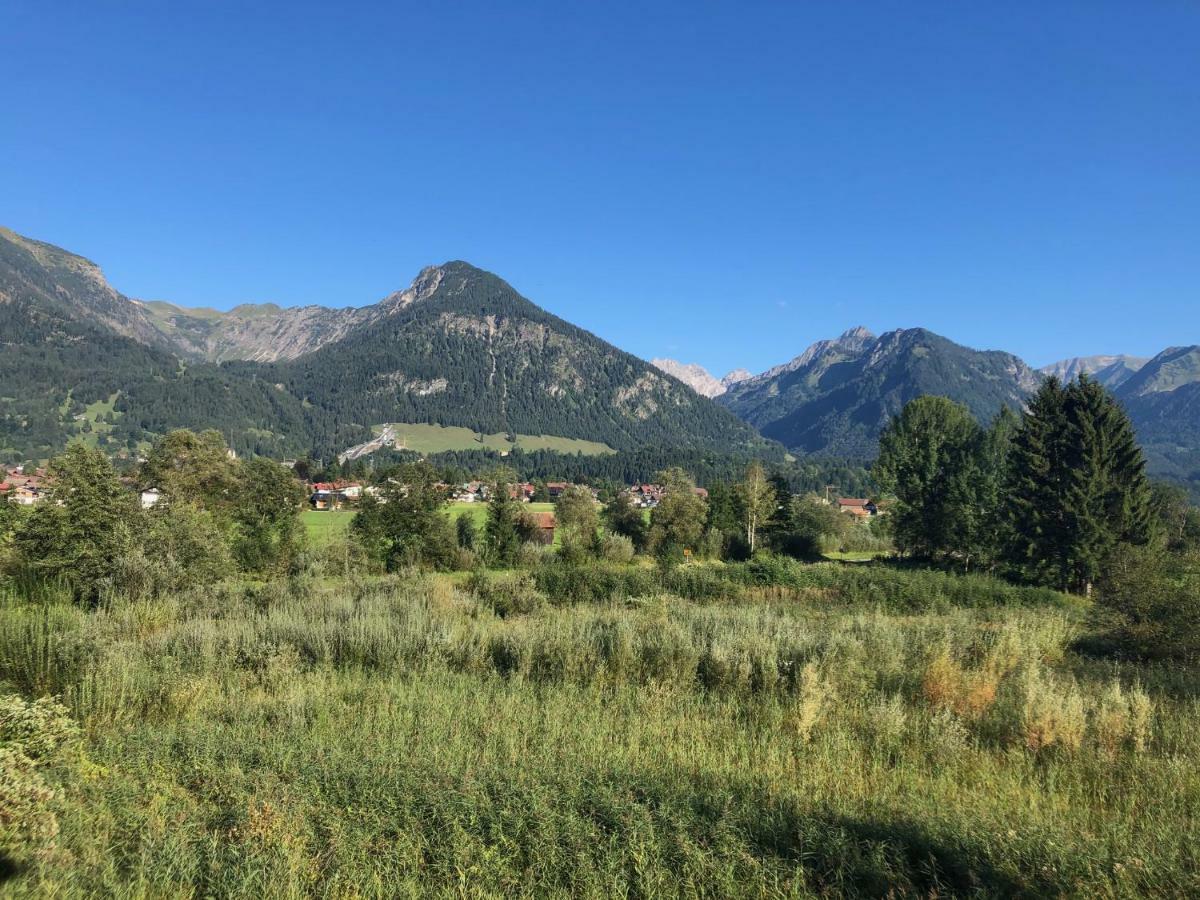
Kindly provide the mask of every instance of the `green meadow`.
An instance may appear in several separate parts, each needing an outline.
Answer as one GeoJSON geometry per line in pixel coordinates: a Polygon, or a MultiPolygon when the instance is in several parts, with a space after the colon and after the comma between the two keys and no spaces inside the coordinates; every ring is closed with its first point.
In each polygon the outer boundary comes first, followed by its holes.
{"type": "MultiPolygon", "coordinates": [[[[12,860],[0,893],[11,896],[833,896],[1194,896],[1200,889],[1196,825],[1200,818],[1200,685],[1193,670],[1088,661],[1070,651],[1087,610],[1082,601],[986,579],[832,564],[697,565],[674,570],[552,567],[454,581],[437,575],[331,578],[313,561],[307,574],[277,583],[230,582],[152,600],[112,601],[90,611],[50,597],[34,604],[6,594],[0,607],[0,679],[27,697],[56,696],[77,734],[42,709],[43,757],[54,826],[12,860]]],[[[35,715],[12,699],[0,713],[4,737],[35,715]]]]}

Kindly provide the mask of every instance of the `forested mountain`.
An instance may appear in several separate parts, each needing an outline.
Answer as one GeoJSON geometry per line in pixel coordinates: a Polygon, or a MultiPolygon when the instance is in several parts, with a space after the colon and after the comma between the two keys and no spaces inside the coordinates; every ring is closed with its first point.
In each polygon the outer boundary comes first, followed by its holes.
{"type": "Polygon", "coordinates": [[[1081,374],[1086,374],[1111,390],[1117,388],[1149,361],[1144,357],[1135,357],[1124,355],[1098,355],[1068,359],[1042,367],[1039,371],[1046,375],[1053,375],[1065,382],[1072,380],[1081,374]]]}
{"type": "Polygon", "coordinates": [[[0,241],[0,458],[44,458],[78,435],[112,452],[132,452],[146,439],[175,427],[218,428],[237,450],[282,455],[312,452],[325,457],[369,437],[371,426],[386,422],[419,422],[594,440],[622,451],[651,445],[742,449],[765,446],[760,436],[730,413],[649,365],[535,306],[500,279],[460,261],[423,270],[409,287],[363,309],[242,307],[225,314],[130,300],[109,286],[93,262],[4,230],[0,241]]]}
{"type": "Polygon", "coordinates": [[[874,455],[879,431],[908,401],[923,394],[943,395],[966,405],[977,418],[988,419],[1006,405],[1018,408],[1040,381],[1040,376],[1014,355],[997,351],[977,351],[957,344],[924,329],[895,330],[876,337],[864,328],[853,329],[833,340],[818,341],[792,361],[734,385],[718,400],[772,439],[801,451],[864,458],[874,455]]]}
{"type": "Polygon", "coordinates": [[[357,442],[362,423],[431,421],[483,430],[555,435],[601,441],[618,450],[689,443],[731,449],[759,444],[761,439],[734,416],[643,361],[538,308],[497,277],[460,261],[422,272],[413,299],[395,299],[388,315],[375,317],[343,339],[290,362],[269,365],[227,364],[228,371],[281,384],[284,391],[327,413],[313,426],[319,443],[343,446],[357,442]]]}

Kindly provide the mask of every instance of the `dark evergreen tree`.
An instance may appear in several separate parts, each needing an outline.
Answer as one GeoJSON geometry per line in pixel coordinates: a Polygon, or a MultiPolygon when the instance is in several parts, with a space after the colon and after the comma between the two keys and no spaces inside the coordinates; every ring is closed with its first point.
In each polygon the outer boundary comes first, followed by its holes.
{"type": "Polygon", "coordinates": [[[488,560],[494,567],[507,568],[515,565],[523,540],[521,526],[522,513],[519,503],[509,496],[509,482],[500,482],[495,486],[488,504],[488,513],[485,529],[485,541],[488,560]]]}
{"type": "Polygon", "coordinates": [[[456,536],[459,547],[466,550],[474,550],[478,541],[478,532],[473,517],[468,514],[461,514],[456,521],[456,536]]]}
{"type": "Polygon", "coordinates": [[[1127,415],[1103,387],[1085,375],[1065,386],[1050,378],[1035,396],[1013,440],[1008,493],[1010,530],[1009,559],[1021,576],[1035,582],[1086,593],[1103,570],[1106,561],[1118,545],[1147,543],[1152,533],[1151,495],[1143,458],[1127,415]]]}
{"type": "Polygon", "coordinates": [[[611,532],[629,538],[638,552],[645,548],[648,526],[643,510],[634,504],[628,493],[620,492],[603,510],[603,521],[611,532]]]}

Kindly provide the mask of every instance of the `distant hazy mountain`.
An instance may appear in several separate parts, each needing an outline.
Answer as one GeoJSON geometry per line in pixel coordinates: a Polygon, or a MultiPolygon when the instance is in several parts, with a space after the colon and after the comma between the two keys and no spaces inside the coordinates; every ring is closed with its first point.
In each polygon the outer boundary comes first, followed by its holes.
{"type": "Polygon", "coordinates": [[[685,364],[669,358],[655,358],[650,362],[660,370],[678,379],[703,396],[713,398],[721,396],[730,386],[753,376],[747,369],[737,369],[732,371],[719,380],[698,364],[685,364]]]}
{"type": "Polygon", "coordinates": [[[704,368],[698,364],[685,364],[672,359],[664,358],[656,358],[651,360],[651,364],[665,373],[681,381],[693,389],[696,393],[709,398],[716,397],[725,392],[725,386],[704,368]]]}
{"type": "Polygon", "coordinates": [[[0,458],[45,457],[79,435],[109,450],[133,452],[141,442],[174,427],[220,428],[239,449],[280,455],[311,450],[325,456],[370,438],[372,426],[388,422],[425,422],[480,430],[587,439],[619,449],[678,446],[718,448],[767,447],[766,442],[728,411],[687,389],[648,364],[537,307],[496,276],[459,261],[424,269],[409,286],[370,306],[355,309],[240,307],[227,313],[131,300],[110,287],[95,264],[55,247],[0,230],[0,458]]]}
{"type": "Polygon", "coordinates": [[[1170,347],[1147,362],[1121,386],[1120,395],[1124,397],[1144,396],[1155,393],[1172,392],[1179,388],[1200,382],[1200,346],[1170,347]]]}
{"type": "Polygon", "coordinates": [[[832,340],[819,341],[791,361],[731,387],[719,401],[759,429],[761,433],[792,448],[808,452],[867,457],[874,455],[879,431],[908,401],[923,394],[943,395],[964,404],[982,421],[991,418],[1004,404],[1018,409],[1042,378],[1012,353],[968,349],[924,329],[898,330],[876,337],[864,328],[855,328],[832,340]]]}
{"type": "Polygon", "coordinates": [[[1116,390],[1116,394],[1128,411],[1136,427],[1152,473],[1188,483],[1196,496],[1200,499],[1200,345],[1168,348],[1149,361],[1116,390]]]}
{"type": "Polygon", "coordinates": [[[1099,356],[1078,357],[1060,361],[1039,369],[1043,374],[1056,376],[1064,382],[1074,380],[1079,374],[1087,374],[1110,389],[1116,389],[1147,362],[1147,358],[1122,355],[1097,355],[1099,356]]]}

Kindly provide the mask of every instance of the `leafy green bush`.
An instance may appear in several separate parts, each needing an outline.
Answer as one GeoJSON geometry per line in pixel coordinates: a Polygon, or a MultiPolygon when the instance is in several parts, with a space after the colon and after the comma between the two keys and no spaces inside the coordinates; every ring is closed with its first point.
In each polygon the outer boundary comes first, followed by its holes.
{"type": "Polygon", "coordinates": [[[538,589],[556,604],[590,603],[607,602],[655,594],[661,589],[655,572],[646,569],[597,563],[570,565],[552,562],[539,567],[534,574],[538,589]]]}
{"type": "Polygon", "coordinates": [[[527,573],[520,573],[496,575],[480,571],[473,572],[467,582],[467,588],[480,604],[489,609],[502,619],[517,615],[527,615],[535,612],[545,604],[545,597],[539,593],[532,577],[527,573]]]}
{"type": "Polygon", "coordinates": [[[1092,620],[1093,633],[1077,645],[1084,651],[1137,659],[1193,662],[1200,659],[1200,555],[1185,556],[1170,553],[1159,547],[1119,547],[1109,560],[1105,574],[1098,584],[1092,620]]]}
{"type": "Polygon", "coordinates": [[[0,867],[8,860],[17,862],[53,847],[59,828],[53,805],[58,796],[44,778],[41,768],[79,740],[79,731],[63,706],[51,698],[43,698],[31,703],[15,695],[0,696],[0,867]]]}

